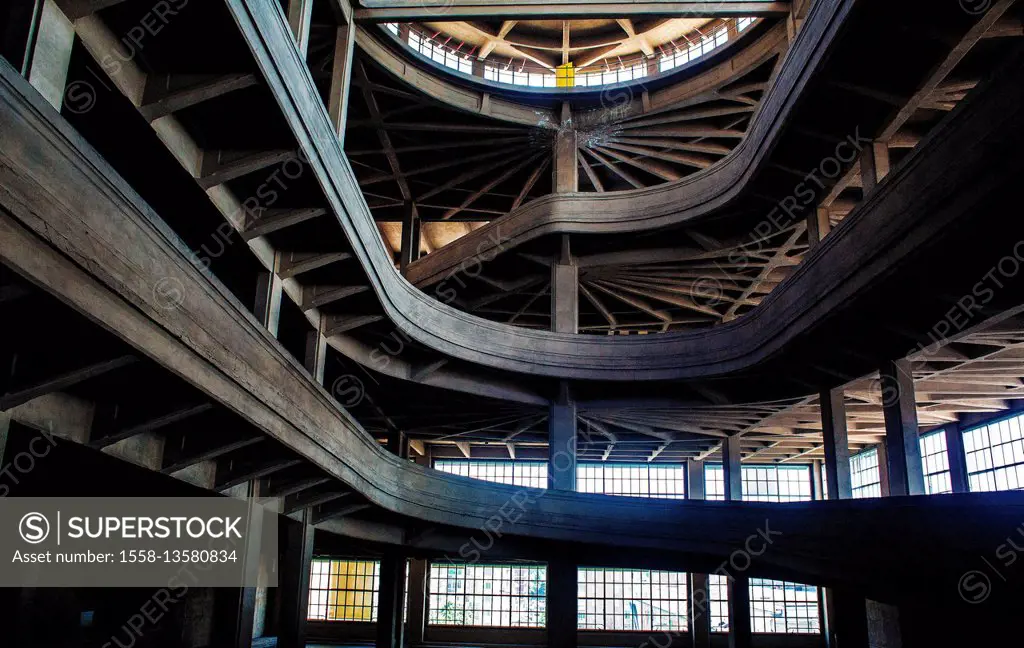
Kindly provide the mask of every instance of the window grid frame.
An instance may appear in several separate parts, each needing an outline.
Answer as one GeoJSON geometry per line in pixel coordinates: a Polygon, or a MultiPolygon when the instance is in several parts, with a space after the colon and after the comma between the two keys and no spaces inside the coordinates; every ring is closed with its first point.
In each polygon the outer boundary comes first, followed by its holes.
{"type": "Polygon", "coordinates": [[[952,493],[951,475],[946,435],[943,429],[919,436],[922,470],[924,478],[926,495],[952,493]]]}
{"type": "MultiPolygon", "coordinates": [[[[751,629],[753,634],[772,635],[822,635],[820,590],[815,586],[785,581],[751,578],[749,582],[751,629]],[[767,630],[767,619],[778,619],[779,617],[757,614],[755,610],[755,602],[766,602],[777,603],[781,600],[774,595],[777,588],[781,588],[782,618],[782,629],[767,630]],[[796,609],[807,609],[808,613],[789,616],[790,605],[796,609]],[[769,599],[758,598],[758,594],[763,594],[770,585],[773,596],[769,599]],[[798,588],[808,589],[809,595],[801,599],[797,596],[798,588]],[[807,620],[806,624],[801,628],[800,620],[807,620]]],[[[711,632],[720,634],[729,632],[728,602],[728,577],[720,574],[710,574],[708,581],[708,597],[711,632]]]]}
{"type": "Polygon", "coordinates": [[[447,627],[506,628],[546,628],[547,600],[547,565],[537,564],[501,563],[474,564],[430,561],[428,568],[427,609],[426,622],[428,626],[447,627]],[[528,585],[533,583],[539,587],[539,594],[516,594],[516,584],[528,585]],[[439,611],[449,609],[450,618],[444,619],[439,611]],[[492,593],[497,584],[499,593],[492,593]],[[500,591],[507,584],[507,592],[500,591]],[[518,613],[520,621],[514,622],[518,613]],[[505,615],[508,623],[502,623],[505,615]],[[495,577],[497,571],[501,578],[495,577]]]}
{"type": "Polygon", "coordinates": [[[861,451],[850,457],[850,470],[853,499],[874,498],[881,497],[881,472],[879,452],[877,447],[872,447],[861,451]]]}
{"type": "Polygon", "coordinates": [[[964,451],[967,467],[967,478],[970,492],[988,492],[1024,489],[1024,425],[1021,424],[1024,414],[1015,414],[974,427],[962,432],[964,451]]]}
{"type": "Polygon", "coordinates": [[[621,632],[688,631],[688,573],[658,570],[590,567],[579,567],[577,574],[577,630],[588,632],[621,632]],[[635,605],[631,616],[634,620],[633,627],[626,627],[626,619],[630,618],[627,607],[630,603],[635,605]],[[636,612],[635,603],[640,603],[641,612],[636,612]]]}
{"type": "Polygon", "coordinates": [[[332,623],[341,622],[372,623],[377,622],[378,614],[380,583],[380,561],[354,558],[338,558],[325,556],[313,558],[310,569],[309,602],[307,609],[307,620],[332,623]],[[355,579],[364,586],[358,587],[331,587],[331,580],[335,578],[339,579],[347,577],[355,579]],[[356,610],[369,611],[368,616],[356,616],[356,610]],[[352,571],[340,569],[345,565],[353,567],[352,571]],[[369,589],[364,585],[369,577],[369,589]],[[326,573],[321,567],[327,566],[326,573]],[[369,594],[369,604],[365,601],[369,594]],[[335,602],[331,604],[332,594],[335,602]],[[334,612],[333,619],[331,613],[332,608],[334,612]]]}
{"type": "MultiPolygon", "coordinates": [[[[796,464],[784,466],[773,464],[747,464],[741,466],[743,491],[742,501],[784,503],[813,501],[812,477],[813,473],[809,464],[796,464]]],[[[721,463],[706,463],[705,468],[705,500],[724,501],[724,469],[721,463]]]]}
{"type": "Polygon", "coordinates": [[[576,488],[577,492],[656,499],[686,499],[686,465],[681,463],[668,464],[601,462],[580,462],[576,469],[576,488]]]}
{"type": "Polygon", "coordinates": [[[433,468],[447,473],[490,482],[514,486],[546,489],[548,485],[548,462],[531,460],[469,459],[436,459],[433,468]]]}

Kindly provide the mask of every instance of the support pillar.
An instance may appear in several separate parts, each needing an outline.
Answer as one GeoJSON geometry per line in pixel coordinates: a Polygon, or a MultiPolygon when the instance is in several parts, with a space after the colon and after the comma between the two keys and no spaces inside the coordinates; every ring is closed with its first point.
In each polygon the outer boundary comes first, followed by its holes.
{"type": "Polygon", "coordinates": [[[278,601],[279,608],[278,648],[305,648],[309,602],[310,575],[315,533],[310,512],[306,508],[301,522],[297,523],[282,516],[279,536],[280,546],[278,601]]]}
{"type": "Polygon", "coordinates": [[[686,493],[687,499],[698,500],[704,500],[706,496],[705,477],[705,466],[704,461],[692,460],[687,460],[686,465],[687,474],[686,493]]]}
{"type": "Polygon", "coordinates": [[[408,266],[419,258],[421,239],[421,222],[415,202],[407,201],[404,206],[402,225],[400,259],[400,270],[404,277],[407,272],[408,266]]]}
{"type": "MultiPolygon", "coordinates": [[[[223,646],[227,648],[251,648],[252,643],[257,600],[257,586],[246,586],[235,588],[219,588],[214,591],[214,616],[212,645],[223,646]]],[[[259,480],[251,480],[248,485],[246,496],[248,507],[247,516],[248,522],[245,537],[245,546],[238,551],[244,566],[244,573],[258,573],[261,550],[263,516],[263,508],[258,504],[259,492],[259,480]]]]}
{"type": "Polygon", "coordinates": [[[709,575],[701,573],[689,573],[688,615],[690,620],[689,628],[693,648],[709,648],[711,636],[710,619],[710,604],[709,575]]]}
{"type": "Polygon", "coordinates": [[[749,580],[746,576],[738,575],[728,579],[729,619],[729,638],[728,642],[729,648],[751,648],[752,640],[749,580]]]}
{"type": "Polygon", "coordinates": [[[42,8],[33,45],[26,66],[28,80],[53,107],[60,112],[64,99],[68,72],[75,35],[74,25],[59,8],[54,0],[43,0],[42,8]]]}
{"type": "Polygon", "coordinates": [[[924,480],[921,459],[914,384],[911,365],[907,359],[886,362],[880,370],[886,431],[887,462],[889,478],[889,491],[891,495],[915,495],[924,494],[924,480]]]}
{"type": "Polygon", "coordinates": [[[578,590],[578,567],[574,560],[560,557],[548,562],[547,585],[547,645],[553,648],[576,648],[577,644],[578,590]]]}
{"type": "Polygon", "coordinates": [[[283,285],[281,280],[275,272],[265,272],[259,273],[254,310],[254,314],[259,322],[264,325],[271,334],[277,337],[279,326],[280,312],[283,293],[283,285]]]}
{"type": "MultiPolygon", "coordinates": [[[[728,574],[729,622],[729,648],[750,648],[752,639],[750,613],[749,579],[739,574],[728,574]]],[[[742,501],[742,472],[740,442],[740,436],[730,436],[723,441],[722,452],[725,492],[725,499],[729,501],[742,501]]]]}
{"type": "Polygon", "coordinates": [[[807,216],[808,224],[808,238],[811,248],[816,247],[831,230],[830,208],[826,206],[820,206],[807,216]]]}
{"type": "Polygon", "coordinates": [[[407,562],[405,556],[398,553],[391,553],[381,557],[380,582],[376,644],[376,648],[399,648],[403,647],[404,621],[405,579],[407,562]]]}
{"type": "Polygon", "coordinates": [[[890,166],[888,143],[875,141],[863,148],[861,156],[861,171],[863,192],[865,196],[874,189],[881,180],[889,174],[890,166]]]}
{"type": "Polygon", "coordinates": [[[553,185],[556,193],[578,192],[578,148],[577,133],[573,126],[571,112],[568,103],[563,103],[562,106],[560,126],[556,134],[553,157],[553,185]]]}
{"type": "Polygon", "coordinates": [[[740,436],[731,436],[724,439],[722,445],[722,457],[725,500],[736,501],[742,500],[742,475],[740,441],[740,436]]]}
{"type": "Polygon", "coordinates": [[[310,35],[313,0],[288,0],[287,7],[287,18],[301,56],[305,60],[307,55],[310,35]]]}
{"type": "MultiPolygon", "coordinates": [[[[710,642],[709,578],[707,574],[689,573],[688,578],[689,582],[688,615],[690,622],[690,633],[693,648],[709,648],[710,642]]],[[[686,465],[687,475],[686,494],[688,500],[704,500],[706,495],[704,461],[688,460],[686,465]]]]}
{"type": "Polygon", "coordinates": [[[868,648],[868,638],[866,600],[863,596],[857,594],[834,589],[825,589],[824,596],[825,623],[827,630],[825,639],[828,648],[868,648]]]}
{"type": "Polygon", "coordinates": [[[334,57],[329,95],[328,110],[331,121],[338,135],[340,142],[344,145],[348,106],[351,87],[351,76],[355,37],[355,27],[354,20],[350,20],[347,24],[339,25],[336,30],[334,52],[334,57]]]}
{"type": "Polygon", "coordinates": [[[814,460],[811,465],[812,495],[812,499],[818,501],[826,499],[822,472],[822,462],[819,460],[814,460]]]}
{"type": "Polygon", "coordinates": [[[970,491],[965,451],[963,442],[963,438],[959,422],[946,424],[944,428],[950,472],[952,491],[956,493],[965,493],[970,491]]]}
{"type": "Polygon", "coordinates": [[[27,76],[28,67],[34,47],[36,34],[43,3],[42,0],[6,0],[0,8],[0,56],[8,60],[14,68],[20,72],[23,76],[27,76]]]}
{"type": "Polygon", "coordinates": [[[429,569],[429,564],[427,560],[411,560],[409,564],[408,593],[408,604],[406,626],[406,645],[411,646],[418,646],[424,642],[426,619],[427,586],[429,569]]]}
{"type": "Polygon", "coordinates": [[[559,393],[550,406],[549,421],[549,450],[548,483],[550,489],[559,490],[574,491],[576,486],[577,442],[576,407],[569,392],[567,383],[563,382],[559,388],[559,393]]]}
{"type": "Polygon", "coordinates": [[[888,459],[888,449],[887,442],[883,440],[878,446],[876,450],[878,459],[879,475],[879,488],[881,497],[887,497],[893,494],[890,485],[890,473],[888,459]]]}
{"type": "Polygon", "coordinates": [[[824,446],[828,499],[850,499],[852,495],[852,485],[844,393],[842,389],[823,390],[819,396],[824,446]]]}
{"type": "Polygon", "coordinates": [[[388,433],[386,447],[389,452],[398,456],[403,459],[408,459],[409,455],[409,445],[407,436],[402,430],[396,429],[391,429],[388,433]]]}
{"type": "Polygon", "coordinates": [[[307,333],[304,360],[304,366],[317,383],[323,384],[325,369],[327,349],[327,338],[321,333],[322,325],[320,329],[307,333]]]}
{"type": "Polygon", "coordinates": [[[559,257],[552,264],[551,293],[551,305],[552,331],[560,333],[578,333],[578,311],[579,303],[578,280],[578,268],[572,255],[569,236],[563,235],[559,257]]]}

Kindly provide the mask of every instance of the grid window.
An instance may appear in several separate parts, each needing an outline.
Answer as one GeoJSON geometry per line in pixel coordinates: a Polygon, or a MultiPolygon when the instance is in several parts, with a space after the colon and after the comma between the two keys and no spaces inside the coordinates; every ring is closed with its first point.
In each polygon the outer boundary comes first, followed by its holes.
{"type": "Polygon", "coordinates": [[[987,491],[1018,490],[1024,488],[1024,435],[1021,428],[1023,414],[966,431],[963,435],[967,466],[969,486],[972,492],[987,491]]]}
{"type": "MultiPolygon", "coordinates": [[[[783,502],[810,501],[812,497],[810,467],[805,465],[782,466],[768,465],[742,465],[742,499],[746,501],[783,502]]],[[[721,501],[725,500],[724,472],[721,464],[705,464],[705,499],[710,500],[717,500],[721,501]]]]}
{"type": "MultiPolygon", "coordinates": [[[[818,589],[813,586],[766,579],[750,579],[749,587],[750,599],[751,628],[753,633],[799,634],[820,634],[818,589]]],[[[726,576],[711,574],[709,578],[709,607],[712,632],[729,632],[728,606],[728,580],[726,576]]]]}
{"type": "Polygon", "coordinates": [[[728,581],[726,576],[713,574],[708,577],[708,596],[711,628],[711,632],[729,632],[728,597],[728,581]]]}
{"type": "Polygon", "coordinates": [[[817,587],[768,579],[750,579],[751,628],[754,633],[801,634],[815,634],[820,632],[817,587]]]}
{"type": "Polygon", "coordinates": [[[379,577],[380,565],[379,561],[314,559],[311,566],[311,574],[308,619],[322,621],[352,621],[373,622],[377,620],[379,590],[379,577]]]}
{"type": "Polygon", "coordinates": [[[723,468],[721,464],[705,464],[705,499],[710,500],[720,500],[724,501],[725,497],[724,476],[723,468]]]}
{"type": "Polygon", "coordinates": [[[748,501],[773,502],[787,502],[810,501],[812,497],[810,475],[810,467],[805,465],[787,466],[759,466],[755,465],[742,467],[743,493],[743,500],[748,501]]]}
{"type": "Polygon", "coordinates": [[[434,625],[502,627],[544,627],[546,612],[546,568],[541,565],[511,565],[507,564],[477,565],[464,565],[444,562],[430,564],[428,623],[434,625]]]}
{"type": "Polygon", "coordinates": [[[472,74],[472,61],[467,57],[434,42],[430,39],[414,32],[410,32],[408,43],[411,48],[433,61],[451,69],[468,74],[472,74]]]}
{"type": "Polygon", "coordinates": [[[648,631],[666,630],[681,631],[687,628],[687,579],[686,573],[644,570],[589,568],[579,568],[578,573],[578,628],[584,630],[648,631]]]}
{"type": "Polygon", "coordinates": [[[547,488],[547,463],[539,461],[500,461],[478,460],[437,460],[434,465],[435,469],[449,473],[486,481],[524,487],[547,488]]]}
{"type": "Polygon", "coordinates": [[[926,494],[952,493],[952,489],[949,462],[948,458],[945,432],[941,430],[923,436],[919,439],[926,494]]]}
{"type": "Polygon", "coordinates": [[[852,498],[869,498],[881,496],[881,483],[878,453],[877,448],[872,448],[855,455],[850,459],[852,490],[852,498]]]}
{"type": "Polygon", "coordinates": [[[827,464],[823,463],[821,465],[821,491],[822,499],[825,500],[829,499],[828,494],[827,464]]]}
{"type": "MultiPolygon", "coordinates": [[[[701,38],[675,50],[659,59],[659,71],[664,72],[696,60],[705,56],[728,42],[729,38],[728,29],[725,25],[713,32],[702,36],[701,38]]],[[[745,18],[737,21],[737,33],[749,27],[753,22],[754,18],[745,18]]]]}
{"type": "Polygon", "coordinates": [[[685,466],[681,464],[646,464],[581,463],[577,467],[577,490],[581,492],[663,499],[685,499],[685,466]]]}

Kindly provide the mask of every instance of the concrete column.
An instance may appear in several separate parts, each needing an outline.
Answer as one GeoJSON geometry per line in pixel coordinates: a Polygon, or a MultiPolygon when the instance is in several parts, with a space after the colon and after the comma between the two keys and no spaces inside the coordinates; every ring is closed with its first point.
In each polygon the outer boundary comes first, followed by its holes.
{"type": "Polygon", "coordinates": [[[578,148],[577,133],[573,126],[571,112],[568,103],[562,103],[561,123],[556,135],[553,156],[553,185],[556,193],[578,192],[578,148]]]}
{"type": "Polygon", "coordinates": [[[406,644],[410,646],[421,645],[424,641],[426,618],[427,585],[429,570],[429,562],[425,560],[411,560],[409,564],[409,579],[408,604],[406,626],[406,644]]]}
{"type": "Polygon", "coordinates": [[[404,204],[402,225],[400,259],[400,270],[404,277],[407,272],[408,266],[419,259],[421,240],[421,223],[415,203],[408,201],[404,204]]]}
{"type": "Polygon", "coordinates": [[[551,305],[552,331],[562,333],[578,333],[578,324],[579,294],[578,289],[578,270],[571,252],[569,235],[563,235],[559,257],[552,264],[551,293],[551,305]]]}
{"type": "Polygon", "coordinates": [[[860,595],[833,589],[826,589],[823,594],[825,623],[826,630],[825,639],[828,648],[868,648],[868,640],[866,599],[860,595]]]}
{"type": "Polygon", "coordinates": [[[254,314],[273,336],[277,337],[278,333],[283,287],[282,282],[277,274],[273,272],[260,272],[258,279],[257,290],[254,308],[254,314]]]}
{"type": "Polygon", "coordinates": [[[693,648],[710,648],[710,633],[709,589],[709,575],[701,573],[688,573],[689,583],[688,612],[690,623],[690,632],[693,648]]]}
{"type": "Polygon", "coordinates": [[[740,436],[731,436],[724,440],[722,446],[722,457],[725,499],[737,501],[742,500],[742,475],[740,441],[740,436]]]}
{"type": "Polygon", "coordinates": [[[317,383],[323,384],[324,380],[327,346],[327,338],[318,330],[307,333],[304,362],[305,367],[317,383]]]}
{"type": "Polygon", "coordinates": [[[387,450],[403,459],[408,459],[409,455],[409,447],[407,435],[402,431],[397,429],[393,429],[388,431],[387,444],[387,450]]]}
{"type": "Polygon", "coordinates": [[[375,648],[399,648],[403,647],[404,621],[405,578],[407,562],[405,556],[397,553],[382,556],[380,572],[380,587],[378,603],[378,616],[375,648]]]}
{"type": "Polygon", "coordinates": [[[287,18],[300,53],[303,59],[307,57],[311,25],[311,19],[313,4],[313,0],[288,0],[287,7],[287,18]]]}
{"type": "Polygon", "coordinates": [[[353,20],[347,24],[339,25],[336,32],[328,111],[340,141],[344,145],[348,106],[351,88],[351,76],[355,37],[355,25],[353,20]]]}
{"type": "Polygon", "coordinates": [[[278,595],[279,613],[278,648],[305,648],[309,599],[310,576],[315,532],[308,508],[303,514],[303,520],[298,523],[283,516],[280,521],[279,548],[280,555],[278,595]]]}
{"type": "Polygon", "coordinates": [[[921,460],[914,384],[910,362],[904,359],[885,363],[880,370],[886,431],[886,448],[888,456],[889,488],[891,495],[913,495],[924,494],[923,470],[921,460]]]}
{"type": "Polygon", "coordinates": [[[844,392],[840,389],[822,391],[819,396],[823,435],[828,499],[848,499],[852,497],[852,487],[844,392]]]}
{"type": "Polygon", "coordinates": [[[750,648],[752,644],[752,638],[749,585],[749,579],[745,576],[738,575],[728,580],[729,616],[729,637],[728,642],[729,648],[750,648]]]}
{"type": "MultiPolygon", "coordinates": [[[[729,603],[729,648],[750,648],[752,639],[750,613],[749,580],[744,575],[731,575],[728,581],[729,603]]],[[[722,447],[722,458],[726,500],[733,501],[742,500],[742,467],[739,435],[725,438],[722,447]]]]}
{"type": "Polygon", "coordinates": [[[687,499],[698,500],[704,500],[706,496],[705,475],[705,466],[704,461],[692,460],[688,460],[686,464],[687,476],[686,491],[687,499]]]}
{"type": "Polygon", "coordinates": [[[37,28],[36,39],[26,66],[28,80],[53,107],[59,111],[63,104],[68,72],[75,35],[73,23],[65,16],[54,0],[44,0],[37,28]]]}
{"type": "Polygon", "coordinates": [[[811,465],[812,495],[812,500],[824,500],[825,498],[822,470],[823,463],[819,460],[814,460],[811,465]]]}
{"type": "Polygon", "coordinates": [[[861,171],[863,190],[865,195],[872,191],[883,178],[888,175],[890,168],[889,152],[887,142],[873,142],[864,148],[861,155],[861,171]]]}
{"type": "Polygon", "coordinates": [[[549,421],[549,448],[548,485],[550,489],[574,491],[576,486],[577,442],[576,407],[569,392],[567,383],[560,384],[559,393],[550,406],[549,421]]]}
{"type": "Polygon", "coordinates": [[[879,488],[881,497],[887,497],[892,495],[890,484],[890,474],[888,462],[888,451],[887,444],[884,440],[876,449],[878,458],[878,464],[880,488],[879,488]]]}
{"type": "MultiPolygon", "coordinates": [[[[257,587],[240,587],[238,588],[217,588],[214,592],[213,600],[214,610],[213,637],[212,645],[234,648],[251,648],[256,610],[257,587]]],[[[245,546],[238,549],[246,573],[258,573],[261,553],[263,509],[257,502],[259,497],[259,480],[251,480],[248,485],[246,495],[248,506],[248,522],[246,530],[245,546]]]]}
{"type": "Polygon", "coordinates": [[[578,567],[574,560],[560,557],[548,562],[547,579],[547,645],[553,648],[576,648],[577,644],[578,588],[578,567]]]}
{"type": "Polygon", "coordinates": [[[31,60],[35,40],[35,36],[42,8],[38,0],[6,0],[0,7],[0,56],[7,59],[23,76],[27,76],[28,66],[31,60]]]}
{"type": "MultiPolygon", "coordinates": [[[[688,613],[693,648],[709,648],[710,643],[709,579],[707,574],[689,573],[688,578],[689,582],[688,613]]],[[[688,460],[686,465],[687,475],[686,495],[689,500],[704,500],[706,495],[705,480],[705,466],[704,461],[688,460]]]]}
{"type": "Polygon", "coordinates": [[[952,490],[956,493],[963,493],[970,492],[969,481],[967,474],[967,466],[962,434],[959,422],[946,424],[944,428],[950,472],[952,490]]]}
{"type": "Polygon", "coordinates": [[[808,239],[812,248],[817,246],[821,241],[831,230],[830,209],[826,206],[820,206],[807,216],[808,226],[808,239]]]}

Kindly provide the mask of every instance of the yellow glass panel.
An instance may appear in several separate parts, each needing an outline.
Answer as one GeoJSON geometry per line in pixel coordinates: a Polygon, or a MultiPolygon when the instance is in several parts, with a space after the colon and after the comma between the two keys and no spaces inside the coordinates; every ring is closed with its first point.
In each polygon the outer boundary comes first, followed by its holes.
{"type": "Polygon", "coordinates": [[[561,65],[556,68],[556,87],[574,87],[575,83],[575,75],[574,64],[570,62],[566,64],[561,65]]]}

